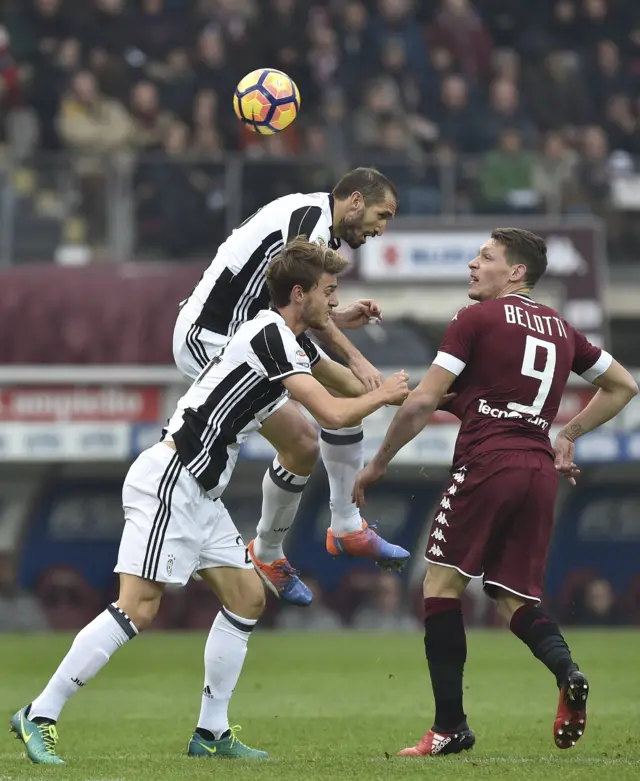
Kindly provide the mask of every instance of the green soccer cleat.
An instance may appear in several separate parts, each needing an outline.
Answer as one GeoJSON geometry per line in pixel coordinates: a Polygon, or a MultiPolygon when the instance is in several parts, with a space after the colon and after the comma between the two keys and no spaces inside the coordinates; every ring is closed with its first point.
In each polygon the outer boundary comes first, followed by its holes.
{"type": "Polygon", "coordinates": [[[207,740],[197,733],[193,734],[188,746],[188,755],[194,757],[203,757],[219,759],[264,759],[268,758],[267,752],[248,747],[237,738],[237,734],[242,728],[238,726],[234,726],[218,740],[207,740]]]}
{"type": "Polygon", "coordinates": [[[56,753],[55,749],[58,738],[57,730],[55,724],[48,722],[38,724],[28,718],[26,714],[30,706],[26,706],[13,715],[10,721],[11,730],[17,738],[24,743],[28,757],[36,764],[49,764],[64,765],[65,763],[56,753]]]}

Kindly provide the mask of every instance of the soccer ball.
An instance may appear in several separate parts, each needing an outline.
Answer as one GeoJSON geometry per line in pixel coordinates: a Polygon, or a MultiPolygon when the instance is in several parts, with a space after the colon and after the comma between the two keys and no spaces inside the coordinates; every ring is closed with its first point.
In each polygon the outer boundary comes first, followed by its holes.
{"type": "Polygon", "coordinates": [[[264,135],[271,135],[284,129],[294,121],[300,108],[300,96],[298,88],[292,79],[281,71],[266,68],[253,71],[244,77],[237,86],[233,100],[235,113],[242,122],[254,132],[264,135]]]}

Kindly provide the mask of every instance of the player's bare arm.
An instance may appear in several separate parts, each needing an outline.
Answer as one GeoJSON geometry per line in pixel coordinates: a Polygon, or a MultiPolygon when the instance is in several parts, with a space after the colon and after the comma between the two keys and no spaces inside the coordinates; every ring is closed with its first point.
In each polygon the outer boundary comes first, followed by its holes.
{"type": "Polygon", "coordinates": [[[323,357],[316,363],[312,366],[312,374],[324,387],[336,392],[342,396],[353,398],[364,395],[367,391],[362,382],[355,376],[351,370],[339,363],[328,358],[323,357]]]}
{"type": "Polygon", "coordinates": [[[401,403],[408,395],[408,375],[403,370],[388,378],[380,387],[357,398],[336,399],[312,376],[305,374],[297,374],[283,379],[283,384],[293,398],[306,408],[323,428],[337,429],[354,425],[386,404],[401,403]]]}
{"type": "Polygon", "coordinates": [[[571,482],[575,485],[575,476],[579,472],[573,463],[575,442],[578,438],[602,425],[616,416],[638,393],[638,385],[630,373],[618,362],[614,360],[606,371],[593,381],[598,390],[587,406],[562,429],[557,436],[554,445],[556,467],[561,474],[568,476],[571,482]]]}
{"type": "Polygon", "coordinates": [[[346,361],[349,368],[353,373],[363,384],[368,392],[381,386],[383,379],[382,375],[362,354],[340,330],[331,318],[323,330],[314,330],[315,335],[322,343],[336,352],[346,361]]]}
{"type": "Polygon", "coordinates": [[[404,446],[421,432],[456,378],[455,374],[437,365],[432,365],[420,383],[403,404],[396,414],[388,430],[383,443],[375,457],[356,477],[353,494],[353,499],[360,508],[365,504],[365,491],[385,474],[389,462],[404,446]]]}

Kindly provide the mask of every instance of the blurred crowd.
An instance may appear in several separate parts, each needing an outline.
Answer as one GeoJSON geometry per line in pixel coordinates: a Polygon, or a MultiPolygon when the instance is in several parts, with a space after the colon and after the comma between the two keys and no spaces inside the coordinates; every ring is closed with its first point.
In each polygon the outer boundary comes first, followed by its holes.
{"type": "MultiPolygon", "coordinates": [[[[330,632],[347,629],[395,634],[421,631],[423,617],[422,586],[409,587],[405,579],[395,573],[366,571],[355,569],[334,592],[326,593],[312,576],[303,576],[313,595],[312,605],[304,610],[269,598],[261,626],[285,631],[330,632]]],[[[12,555],[0,553],[0,632],[18,632],[78,629],[93,619],[105,602],[116,598],[116,580],[106,594],[92,588],[78,571],[63,565],[53,565],[41,573],[32,592],[18,587],[15,561],[12,555]]],[[[637,588],[625,594],[616,594],[611,582],[601,577],[586,578],[580,585],[570,584],[578,573],[569,573],[566,586],[556,600],[546,600],[562,623],[575,626],[608,627],[640,624],[640,592],[637,588]]],[[[207,629],[218,604],[208,587],[201,581],[192,580],[186,588],[169,587],[155,623],[156,629],[207,629]]],[[[463,611],[468,627],[501,627],[505,624],[498,614],[494,602],[483,593],[480,581],[474,581],[463,597],[463,611]]]]}
{"type": "MultiPolygon", "coordinates": [[[[253,159],[276,158],[284,162],[275,175],[250,182],[256,203],[293,189],[313,190],[331,187],[336,164],[377,164],[397,182],[404,213],[436,214],[451,206],[441,202],[444,181],[455,194],[454,209],[461,213],[608,213],[616,177],[634,170],[634,155],[640,155],[640,6],[627,0],[247,0],[3,0],[0,22],[0,89],[5,139],[18,155],[27,156],[35,150],[72,150],[86,179],[96,174],[96,152],[112,157],[154,151],[160,160],[181,159],[189,152],[219,161],[227,150],[242,151],[253,159]],[[235,84],[248,70],[264,66],[282,69],[297,82],[302,96],[302,116],[289,130],[266,139],[244,130],[233,114],[231,100],[235,84]],[[315,162],[286,166],[301,155],[331,159],[332,167],[315,162]]],[[[197,230],[200,217],[221,207],[224,194],[216,165],[161,166],[151,163],[136,170],[136,202],[143,219],[178,219],[182,231],[197,230]]]]}

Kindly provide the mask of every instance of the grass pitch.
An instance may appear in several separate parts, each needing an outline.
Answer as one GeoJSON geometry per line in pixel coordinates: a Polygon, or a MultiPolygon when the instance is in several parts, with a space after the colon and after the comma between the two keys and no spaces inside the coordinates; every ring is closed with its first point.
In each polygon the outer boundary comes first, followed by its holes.
{"type": "MultiPolygon", "coordinates": [[[[232,701],[231,722],[243,724],[242,738],[250,745],[270,751],[269,761],[247,762],[188,759],[184,752],[198,715],[202,682],[201,659],[205,636],[197,634],[146,634],[119,651],[100,675],[70,701],[59,723],[59,753],[69,764],[64,767],[33,766],[25,757],[22,745],[6,731],[0,745],[0,781],[51,779],[78,781],[193,781],[210,778],[267,781],[434,779],[441,781],[472,779],[635,781],[640,778],[640,741],[635,730],[640,716],[640,633],[628,631],[573,631],[567,636],[575,656],[590,679],[592,689],[587,734],[574,749],[562,752],[554,747],[551,732],[558,697],[552,677],[522,644],[505,631],[470,632],[466,682],[466,709],[477,736],[476,750],[454,758],[408,759],[394,757],[397,750],[418,740],[432,721],[432,704],[421,635],[288,635],[257,631],[252,639],[244,672],[232,701]]],[[[0,693],[5,719],[37,694],[66,651],[72,638],[64,635],[4,636],[0,644],[0,693]]]]}

